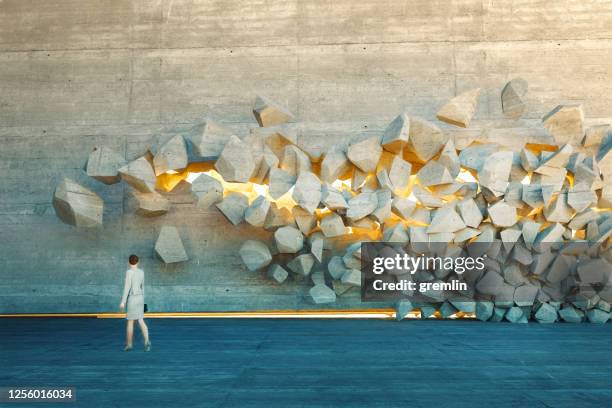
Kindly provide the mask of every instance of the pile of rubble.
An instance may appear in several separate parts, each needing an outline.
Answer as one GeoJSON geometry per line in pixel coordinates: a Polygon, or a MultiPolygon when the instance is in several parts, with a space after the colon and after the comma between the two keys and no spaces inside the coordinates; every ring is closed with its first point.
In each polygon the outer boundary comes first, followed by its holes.
{"type": "MultiPolygon", "coordinates": [[[[417,117],[397,116],[379,136],[357,138],[346,146],[334,146],[324,153],[308,146],[298,134],[289,109],[260,96],[252,109],[259,126],[241,139],[216,121],[207,120],[190,139],[178,134],[157,150],[128,163],[110,148],[98,147],[91,153],[85,169],[88,175],[108,185],[123,180],[132,188],[140,216],[160,216],[167,212],[171,203],[155,188],[161,175],[185,172],[191,162],[214,162],[214,170],[201,174],[190,186],[199,208],[215,207],[234,225],[245,223],[273,232],[273,242],[246,240],[238,251],[248,271],[263,271],[280,285],[290,277],[313,282],[309,294],[316,305],[335,302],[337,297],[360,288],[360,242],[374,240],[403,243],[405,250],[418,255],[431,252],[436,244],[443,243],[452,256],[459,256],[475,244],[489,257],[484,273],[462,276],[470,285],[469,293],[457,293],[447,299],[433,293],[429,302],[402,301],[396,306],[399,320],[416,307],[424,318],[435,314],[447,317],[459,312],[475,314],[481,320],[525,322],[532,318],[540,322],[569,321],[605,322],[609,319],[612,290],[610,237],[612,230],[612,168],[612,134],[606,124],[586,128],[581,105],[558,106],[541,120],[557,145],[526,145],[517,152],[494,143],[474,143],[457,152],[453,139],[432,122],[417,117]],[[255,198],[227,188],[229,182],[266,185],[266,191],[255,198]]],[[[102,200],[93,192],[67,179],[56,190],[53,202],[59,217],[66,223],[87,227],[102,224],[102,200]]],[[[438,120],[467,129],[477,109],[480,88],[457,95],[438,111],[438,120]]],[[[177,229],[170,225],[162,228],[154,250],[165,264],[189,260],[177,229]]],[[[519,119],[526,110],[527,83],[518,77],[507,84],[501,94],[503,113],[510,119],[519,119]]],[[[454,271],[422,270],[412,278],[421,281],[445,281],[458,276],[454,271]]]]}

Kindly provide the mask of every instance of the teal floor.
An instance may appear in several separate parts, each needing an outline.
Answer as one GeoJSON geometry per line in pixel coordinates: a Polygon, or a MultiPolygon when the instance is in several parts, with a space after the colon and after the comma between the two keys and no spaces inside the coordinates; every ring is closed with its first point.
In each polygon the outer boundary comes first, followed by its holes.
{"type": "Polygon", "coordinates": [[[139,407],[505,407],[612,407],[612,324],[600,326],[590,324],[520,325],[471,321],[383,321],[377,320],[149,319],[153,351],[145,354],[139,346],[129,353],[123,352],[123,321],[116,319],[6,319],[0,319],[0,386],[70,386],[76,388],[77,402],[66,404],[7,404],[3,406],[139,407]]]}

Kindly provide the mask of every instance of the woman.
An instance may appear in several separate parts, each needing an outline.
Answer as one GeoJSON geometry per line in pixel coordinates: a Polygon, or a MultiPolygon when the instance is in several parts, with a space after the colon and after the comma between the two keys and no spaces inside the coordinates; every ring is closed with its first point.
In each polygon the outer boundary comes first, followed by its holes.
{"type": "Polygon", "coordinates": [[[144,272],[138,268],[139,257],[135,255],[130,255],[129,260],[129,267],[126,273],[125,281],[122,299],[119,307],[123,310],[127,304],[127,333],[126,346],[124,351],[132,350],[134,320],[138,320],[139,326],[143,335],[145,351],[151,351],[151,345],[149,338],[148,329],[144,321],[144,272]]]}

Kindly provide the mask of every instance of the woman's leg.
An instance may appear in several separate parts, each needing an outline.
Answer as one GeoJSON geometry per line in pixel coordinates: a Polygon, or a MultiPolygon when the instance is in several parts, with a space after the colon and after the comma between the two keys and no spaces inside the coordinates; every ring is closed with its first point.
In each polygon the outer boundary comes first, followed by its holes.
{"type": "Polygon", "coordinates": [[[133,334],[134,320],[127,320],[126,337],[126,346],[128,347],[132,347],[133,341],[133,334]]]}
{"type": "Polygon", "coordinates": [[[145,345],[149,344],[149,335],[148,328],[144,320],[145,319],[139,319],[138,321],[140,329],[142,333],[145,345]]]}

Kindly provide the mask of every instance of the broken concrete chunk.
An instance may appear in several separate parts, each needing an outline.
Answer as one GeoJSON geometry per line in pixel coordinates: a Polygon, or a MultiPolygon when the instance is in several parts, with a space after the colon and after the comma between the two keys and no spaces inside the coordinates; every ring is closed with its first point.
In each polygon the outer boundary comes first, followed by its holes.
{"type": "Polygon", "coordinates": [[[162,226],[161,230],[155,245],[155,251],[161,260],[166,264],[181,262],[187,261],[189,259],[185,250],[177,228],[173,226],[162,226]]]}
{"type": "Polygon", "coordinates": [[[540,161],[540,165],[535,170],[536,173],[545,174],[554,174],[557,172],[551,168],[563,168],[567,166],[572,155],[574,150],[571,145],[565,143],[558,151],[554,152],[545,158],[540,161]]]}
{"type": "Polygon", "coordinates": [[[506,320],[507,320],[512,323],[527,323],[527,316],[526,316],[521,308],[514,306],[516,307],[512,307],[506,312],[505,316],[506,320]]]}
{"type": "Polygon", "coordinates": [[[269,268],[267,273],[269,277],[278,283],[282,283],[286,280],[288,276],[288,272],[281,266],[277,264],[274,264],[269,268]]]}
{"type": "Polygon", "coordinates": [[[555,140],[558,145],[568,144],[579,145],[582,141],[585,133],[584,124],[584,115],[582,105],[579,104],[575,105],[559,105],[542,118],[543,126],[548,130],[555,140]]]}
{"type": "Polygon", "coordinates": [[[449,136],[443,133],[442,130],[435,125],[421,118],[414,117],[410,119],[409,145],[421,162],[426,162],[435,156],[440,150],[449,140],[449,136]]]}
{"type": "Polygon", "coordinates": [[[443,200],[435,196],[431,193],[418,185],[415,185],[412,192],[416,198],[423,206],[437,208],[442,207],[446,204],[443,200]]]}
{"type": "Polygon", "coordinates": [[[314,212],[319,205],[321,198],[321,182],[315,174],[307,171],[303,171],[298,175],[292,195],[293,200],[301,207],[311,214],[314,214],[314,212]]]}
{"type": "Polygon", "coordinates": [[[444,232],[456,232],[466,227],[466,226],[462,219],[452,206],[448,206],[439,209],[436,211],[432,221],[427,229],[427,233],[430,234],[444,232]]]}
{"type": "Polygon", "coordinates": [[[137,190],[143,192],[154,192],[157,180],[152,165],[145,155],[135,160],[120,168],[118,171],[124,181],[137,190]]]}
{"type": "Polygon", "coordinates": [[[458,175],[461,169],[458,155],[457,155],[454,143],[451,138],[445,145],[442,150],[439,158],[438,162],[447,168],[452,178],[455,179],[458,175]]]}
{"type": "Polygon", "coordinates": [[[514,119],[520,118],[526,110],[527,106],[527,102],[528,82],[522,78],[518,77],[508,82],[503,89],[501,93],[502,109],[505,116],[514,119]]]}
{"type": "Polygon", "coordinates": [[[581,212],[587,210],[592,204],[596,203],[597,199],[596,193],[589,188],[587,184],[583,183],[577,183],[571,188],[567,194],[567,204],[573,208],[577,212],[581,212]]]}
{"type": "Polygon", "coordinates": [[[321,179],[325,182],[330,184],[337,180],[350,170],[351,165],[345,153],[339,149],[331,149],[325,156],[321,164],[321,179]]]}
{"type": "Polygon", "coordinates": [[[348,159],[358,168],[362,171],[368,173],[375,172],[379,160],[382,152],[382,148],[378,137],[371,137],[364,140],[349,145],[347,152],[348,159]]]}
{"type": "Polygon", "coordinates": [[[390,183],[391,183],[393,191],[397,192],[404,191],[408,187],[411,171],[411,164],[403,160],[401,156],[398,155],[393,158],[388,174],[390,183]]]}
{"type": "Polygon", "coordinates": [[[157,192],[153,193],[142,193],[137,191],[133,191],[133,194],[138,204],[137,203],[136,213],[144,217],[156,217],[167,213],[170,207],[170,201],[157,192]]]}
{"type": "Polygon", "coordinates": [[[516,208],[509,205],[503,201],[501,201],[488,208],[488,212],[489,216],[493,224],[498,227],[510,227],[516,224],[517,220],[518,221],[516,208]]]}
{"type": "Polygon", "coordinates": [[[285,107],[263,96],[257,96],[253,109],[253,113],[260,127],[264,127],[278,125],[292,121],[294,118],[293,114],[285,107]]]}
{"type": "Polygon", "coordinates": [[[526,284],[521,286],[517,287],[514,293],[514,302],[517,306],[521,307],[532,306],[534,302],[538,292],[538,287],[530,284],[526,284]]]}
{"type": "Polygon", "coordinates": [[[288,191],[293,187],[296,181],[296,177],[295,177],[289,173],[277,168],[270,169],[269,182],[269,193],[272,198],[277,199],[284,195],[288,191]]]}
{"type": "Polygon", "coordinates": [[[239,254],[243,262],[249,271],[255,271],[269,265],[272,259],[272,256],[268,247],[262,242],[254,240],[248,240],[243,243],[239,251],[239,254]]]}
{"type": "Polygon", "coordinates": [[[220,181],[206,174],[202,174],[193,181],[191,190],[197,201],[197,207],[204,209],[208,208],[212,205],[221,202],[223,199],[223,187],[220,181]]]}
{"type": "Polygon", "coordinates": [[[397,154],[401,152],[409,139],[410,120],[408,116],[403,114],[395,118],[387,127],[383,133],[382,140],[382,145],[385,150],[397,154]]]}
{"type": "Polygon", "coordinates": [[[460,201],[457,204],[457,208],[466,226],[478,228],[483,219],[483,216],[479,208],[476,203],[472,198],[468,198],[460,201]]]}
{"type": "Polygon", "coordinates": [[[533,244],[533,248],[537,251],[541,252],[546,249],[551,247],[555,243],[562,241],[565,229],[563,225],[559,223],[554,223],[540,232],[538,234],[533,244]]]}
{"type": "Polygon", "coordinates": [[[563,308],[559,310],[559,315],[565,322],[570,323],[581,323],[584,318],[584,312],[566,303],[563,308]]]}
{"type": "Polygon", "coordinates": [[[357,269],[348,269],[342,276],[341,281],[342,283],[357,287],[361,287],[361,271],[357,269]]]}
{"type": "Polygon", "coordinates": [[[489,320],[492,316],[494,307],[493,302],[489,301],[477,301],[476,304],[476,318],[481,321],[485,321],[489,320]]]}
{"type": "Polygon", "coordinates": [[[308,240],[311,254],[314,256],[317,261],[321,263],[323,259],[323,253],[324,245],[325,241],[324,236],[320,231],[311,235],[308,240]]]}
{"type": "Polygon", "coordinates": [[[264,196],[258,196],[245,211],[245,221],[251,225],[258,227],[263,227],[270,207],[270,201],[264,196]]]}
{"type": "Polygon", "coordinates": [[[462,93],[453,98],[439,110],[436,116],[441,121],[457,126],[465,128],[469,127],[472,118],[476,111],[480,94],[480,88],[476,88],[462,93]]]}
{"type": "Polygon", "coordinates": [[[370,192],[364,192],[356,196],[349,200],[348,204],[347,217],[352,220],[357,220],[362,218],[370,214],[376,210],[378,206],[378,198],[376,193],[370,192]]]}
{"type": "Polygon", "coordinates": [[[481,169],[478,173],[478,178],[481,185],[488,188],[495,196],[500,196],[504,194],[507,188],[514,156],[512,152],[508,151],[499,151],[492,154],[484,160],[484,163],[481,169]]]}
{"type": "Polygon", "coordinates": [[[405,300],[401,300],[403,301],[398,301],[395,306],[395,317],[397,321],[400,321],[404,319],[408,313],[410,313],[415,308],[411,301],[405,300]]]}
{"type": "Polygon", "coordinates": [[[300,149],[296,146],[292,145],[288,145],[283,149],[283,153],[279,165],[280,169],[295,177],[296,177],[303,172],[311,172],[312,168],[310,158],[300,149]]]}
{"type": "Polygon", "coordinates": [[[283,226],[295,225],[294,219],[290,210],[285,207],[278,207],[276,203],[272,202],[265,221],[264,224],[264,229],[270,231],[283,226]]]}
{"type": "Polygon", "coordinates": [[[583,147],[593,147],[601,145],[605,137],[607,136],[610,125],[608,124],[604,124],[600,125],[592,126],[586,129],[585,136],[583,143],[583,147]]]}
{"type": "Polygon", "coordinates": [[[517,228],[509,228],[501,231],[500,236],[504,247],[508,252],[512,249],[522,234],[521,230],[517,228]]]}
{"type": "Polygon", "coordinates": [[[421,168],[417,174],[417,177],[421,186],[427,187],[432,186],[443,184],[448,184],[453,182],[453,178],[447,168],[438,162],[434,160],[430,161],[421,168]]]}
{"type": "MultiPolygon", "coordinates": [[[[390,191],[384,190],[380,190],[376,192],[377,202],[377,206],[375,210],[371,213],[371,217],[377,221],[381,224],[385,222],[391,215],[392,195],[390,191]]],[[[352,221],[356,221],[354,218],[352,221]]]]}
{"type": "Polygon", "coordinates": [[[556,322],[557,318],[557,310],[551,305],[546,303],[542,303],[537,310],[534,317],[539,323],[543,323],[548,324],[556,322]]]}
{"type": "Polygon", "coordinates": [[[520,154],[521,164],[523,168],[527,171],[534,171],[539,165],[539,160],[535,154],[530,150],[526,148],[523,148],[520,154]]]}
{"type": "Polygon", "coordinates": [[[413,201],[407,198],[397,197],[392,200],[392,204],[391,209],[393,213],[399,217],[403,218],[404,220],[408,220],[416,208],[416,202],[413,201]]]}
{"type": "Polygon", "coordinates": [[[296,253],[300,251],[303,247],[304,236],[297,228],[290,226],[285,226],[276,230],[274,234],[275,242],[279,253],[296,253]]]}
{"type": "Polygon", "coordinates": [[[110,148],[102,146],[96,146],[92,151],[89,156],[86,166],[86,171],[87,175],[108,185],[114,184],[120,181],[119,169],[125,165],[125,159],[118,153],[114,150],[110,148]]]}
{"type": "Polygon", "coordinates": [[[215,205],[222,213],[233,225],[237,225],[244,220],[245,211],[248,207],[248,198],[244,195],[240,193],[236,192],[231,192],[220,202],[215,205]]]}
{"type": "Polygon", "coordinates": [[[291,271],[297,274],[305,277],[309,275],[315,262],[315,257],[311,254],[303,254],[298,256],[288,263],[287,266],[291,271]]]}
{"type": "Polygon", "coordinates": [[[612,270],[612,266],[603,258],[597,258],[584,263],[579,263],[577,270],[580,281],[584,284],[601,284],[606,282],[612,270]]]}
{"type": "Polygon", "coordinates": [[[214,120],[207,118],[204,123],[195,126],[193,130],[194,134],[191,138],[191,145],[195,156],[202,160],[211,161],[217,160],[227,142],[234,133],[229,129],[214,120]]]}
{"type": "Polygon", "coordinates": [[[569,207],[568,202],[568,193],[560,193],[557,198],[544,208],[544,215],[547,221],[552,222],[568,223],[573,215],[573,210],[569,207]]]}
{"type": "Polygon", "coordinates": [[[315,304],[323,304],[332,303],[336,301],[336,293],[332,289],[327,286],[323,284],[319,284],[314,286],[309,290],[309,294],[315,304]]]}
{"type": "Polygon", "coordinates": [[[321,201],[328,209],[333,210],[344,209],[348,208],[348,204],[345,199],[341,192],[329,184],[324,184],[321,191],[321,201]]]}
{"type": "Polygon", "coordinates": [[[300,230],[304,235],[308,235],[317,225],[317,218],[315,214],[312,214],[307,211],[299,206],[294,206],[291,210],[294,219],[297,225],[300,230]]]}
{"type": "Polygon", "coordinates": [[[342,219],[338,214],[332,212],[332,213],[323,217],[320,222],[320,226],[322,231],[325,236],[329,238],[344,235],[348,232],[347,231],[342,219]]]}
{"type": "Polygon", "coordinates": [[[84,187],[72,180],[65,178],[55,189],[53,197],[53,206],[57,215],[63,222],[80,228],[82,227],[86,228],[102,226],[103,219],[104,201],[94,192],[84,187]]]}
{"type": "Polygon", "coordinates": [[[256,157],[256,169],[252,177],[252,182],[259,184],[269,183],[269,173],[272,168],[277,168],[279,163],[278,157],[271,151],[269,147],[265,146],[263,149],[263,154],[257,159],[256,157]]]}
{"type": "Polygon", "coordinates": [[[610,313],[599,309],[592,309],[587,311],[586,315],[590,323],[600,324],[604,324],[608,321],[610,317],[610,313]]]}
{"type": "Polygon", "coordinates": [[[489,143],[485,144],[473,144],[462,150],[459,155],[460,164],[464,167],[479,172],[482,168],[487,158],[500,150],[500,146],[494,143],[489,143]]]}
{"type": "Polygon", "coordinates": [[[188,158],[186,145],[182,135],[177,135],[173,137],[165,144],[161,148],[153,158],[153,163],[156,177],[169,171],[179,171],[185,169],[188,164],[188,158]]]}
{"type": "Polygon", "coordinates": [[[215,168],[226,182],[248,182],[253,175],[256,169],[256,164],[251,151],[250,146],[245,143],[237,137],[232,135],[215,163],[215,168]]]}
{"type": "Polygon", "coordinates": [[[385,229],[383,235],[383,241],[388,242],[398,242],[405,243],[409,241],[409,237],[406,229],[402,223],[398,223],[391,227],[385,229]]]}

